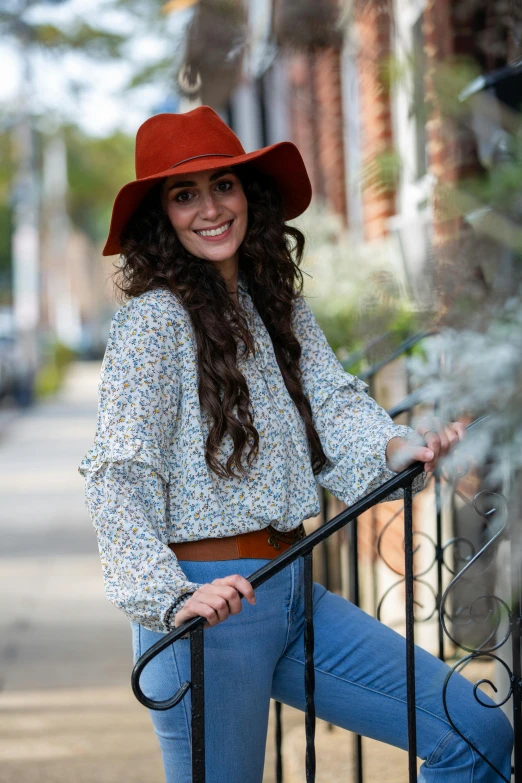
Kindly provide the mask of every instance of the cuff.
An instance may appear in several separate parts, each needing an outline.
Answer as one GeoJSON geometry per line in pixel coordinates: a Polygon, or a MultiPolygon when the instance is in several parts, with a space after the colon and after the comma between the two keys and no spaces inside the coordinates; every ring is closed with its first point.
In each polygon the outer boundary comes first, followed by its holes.
{"type": "MultiPolygon", "coordinates": [[[[387,474],[387,479],[392,478],[398,474],[390,469],[386,466],[386,449],[389,441],[395,437],[402,437],[408,439],[416,433],[411,427],[404,425],[393,425],[386,429],[385,438],[382,454],[383,463],[387,474]]],[[[426,482],[426,472],[424,471],[413,480],[412,487],[413,495],[424,489],[426,482]]],[[[389,496],[386,500],[403,499],[404,493],[402,489],[389,496]]]]}
{"type": "Polygon", "coordinates": [[[177,613],[185,604],[195,591],[191,589],[184,593],[173,603],[164,610],[161,616],[161,622],[165,632],[170,633],[174,628],[174,618],[177,613]]]}

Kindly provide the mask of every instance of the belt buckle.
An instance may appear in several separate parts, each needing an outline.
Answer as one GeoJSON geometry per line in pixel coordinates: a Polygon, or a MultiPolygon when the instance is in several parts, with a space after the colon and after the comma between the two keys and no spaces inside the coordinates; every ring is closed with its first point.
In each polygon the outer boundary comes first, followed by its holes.
{"type": "Polygon", "coordinates": [[[272,528],[267,541],[269,545],[273,547],[278,551],[281,549],[281,543],[286,544],[290,546],[294,544],[299,540],[303,539],[306,535],[303,523],[293,530],[286,533],[282,533],[272,528]]]}

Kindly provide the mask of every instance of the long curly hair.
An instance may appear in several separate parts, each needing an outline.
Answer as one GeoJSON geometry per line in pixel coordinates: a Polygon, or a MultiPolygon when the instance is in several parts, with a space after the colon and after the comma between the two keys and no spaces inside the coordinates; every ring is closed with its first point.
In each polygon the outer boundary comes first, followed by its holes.
{"type": "MultiPolygon", "coordinates": [[[[254,425],[247,382],[237,365],[237,358],[254,352],[254,342],[243,313],[229,293],[224,279],[212,263],[189,253],[180,242],[161,203],[161,181],[144,198],[122,236],[120,262],[113,278],[124,300],[136,297],[149,290],[160,287],[172,291],[189,313],[196,335],[199,370],[199,396],[202,409],[210,415],[210,425],[206,445],[206,462],[210,469],[221,478],[244,477],[258,454],[259,435],[254,425]],[[218,459],[217,451],[227,432],[232,440],[233,450],[224,464],[218,459]]],[[[304,248],[304,235],[296,228],[285,224],[281,193],[272,178],[251,166],[243,164],[234,168],[242,184],[248,204],[248,220],[245,238],[239,249],[239,268],[243,271],[251,298],[271,338],[279,367],[287,389],[305,424],[313,470],[317,474],[327,461],[313,421],[310,403],[303,390],[299,362],[302,350],[291,325],[293,301],[302,292],[303,278],[299,268],[304,248]]]]}

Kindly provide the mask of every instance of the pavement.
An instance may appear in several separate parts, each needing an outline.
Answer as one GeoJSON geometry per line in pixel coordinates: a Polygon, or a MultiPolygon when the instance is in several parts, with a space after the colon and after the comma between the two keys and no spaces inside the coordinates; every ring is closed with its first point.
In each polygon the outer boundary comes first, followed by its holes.
{"type": "MultiPolygon", "coordinates": [[[[125,616],[106,600],[95,533],[84,503],[83,481],[76,468],[92,442],[96,420],[96,396],[99,362],[73,364],[60,395],[10,419],[6,412],[0,434],[0,542],[0,783],[164,783],[161,755],[147,710],[135,699],[130,687],[132,655],[130,626],[125,616]]],[[[272,724],[269,733],[264,783],[274,783],[275,754],[272,724]]],[[[300,714],[288,709],[285,727],[290,730],[304,721],[300,714]]]]}
{"type": "MultiPolygon", "coordinates": [[[[84,503],[83,482],[76,468],[92,442],[95,427],[98,363],[73,364],[60,395],[17,416],[0,430],[0,542],[0,783],[165,783],[160,751],[147,710],[134,698],[130,686],[132,655],[130,626],[125,616],[106,600],[95,534],[84,503]]],[[[352,735],[317,721],[317,783],[353,780],[352,735]]],[[[364,740],[365,780],[403,783],[408,779],[405,752],[364,740]]],[[[306,778],[304,766],[304,716],[291,708],[283,707],[285,783],[302,783],[306,778]]],[[[264,783],[275,783],[274,726],[269,726],[264,783]]]]}

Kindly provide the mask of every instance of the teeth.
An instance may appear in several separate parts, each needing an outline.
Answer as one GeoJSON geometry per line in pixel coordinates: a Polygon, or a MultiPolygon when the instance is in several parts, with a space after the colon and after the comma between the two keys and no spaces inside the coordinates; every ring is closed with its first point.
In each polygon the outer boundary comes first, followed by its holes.
{"type": "Polygon", "coordinates": [[[222,234],[227,231],[231,224],[231,221],[230,221],[218,229],[208,230],[197,231],[195,232],[204,237],[209,236],[217,236],[222,234]]]}

